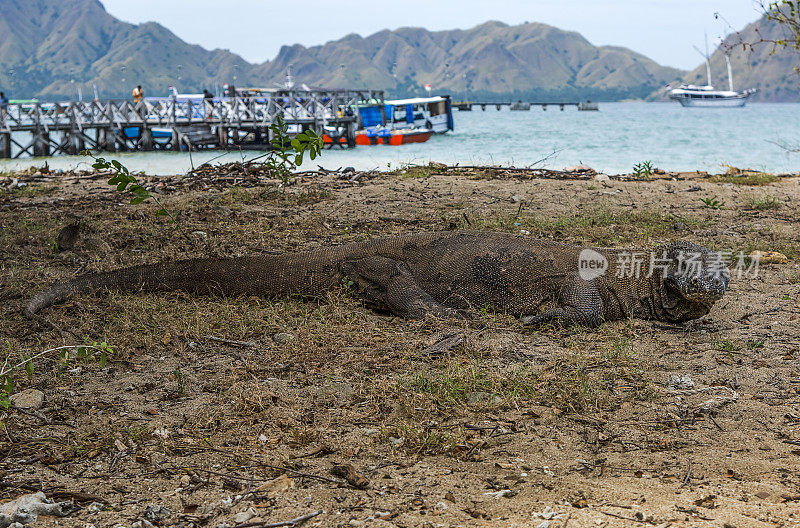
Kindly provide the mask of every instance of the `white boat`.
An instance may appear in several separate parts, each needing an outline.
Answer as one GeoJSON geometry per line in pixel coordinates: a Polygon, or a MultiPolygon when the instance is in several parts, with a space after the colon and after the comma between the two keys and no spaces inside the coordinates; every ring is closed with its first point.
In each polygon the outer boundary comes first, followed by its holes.
{"type": "Polygon", "coordinates": [[[670,91],[669,98],[678,102],[685,107],[743,107],[751,95],[757,92],[756,88],[742,91],[735,91],[733,87],[732,71],[729,56],[725,54],[728,72],[729,90],[716,90],[711,84],[711,76],[709,56],[705,53],[708,84],[704,86],[692,85],[683,85],[670,91]]]}
{"type": "Polygon", "coordinates": [[[447,96],[435,96],[437,97],[415,98],[396,100],[384,100],[385,105],[386,119],[387,126],[396,129],[409,128],[425,128],[436,133],[445,133],[454,129],[451,99],[447,96]]]}
{"type": "Polygon", "coordinates": [[[671,90],[669,95],[670,99],[678,101],[683,107],[741,107],[745,105],[749,97],[757,91],[754,89],[742,91],[725,90],[716,90],[710,85],[703,86],[689,85],[681,85],[679,88],[671,90]]]}

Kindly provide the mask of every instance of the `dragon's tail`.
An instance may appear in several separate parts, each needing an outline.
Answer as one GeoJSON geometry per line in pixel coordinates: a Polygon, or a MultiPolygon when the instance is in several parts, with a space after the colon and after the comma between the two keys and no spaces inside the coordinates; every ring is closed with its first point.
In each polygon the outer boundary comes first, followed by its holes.
{"type": "Polygon", "coordinates": [[[51,288],[32,297],[25,308],[25,313],[29,318],[48,307],[66,300],[75,295],[101,289],[110,289],[124,291],[165,291],[182,290],[194,293],[216,293],[226,295],[275,295],[297,291],[297,285],[286,275],[287,267],[282,265],[282,256],[269,256],[232,258],[196,259],[131,267],[108,272],[88,274],[71,280],[54,284],[51,288]]]}

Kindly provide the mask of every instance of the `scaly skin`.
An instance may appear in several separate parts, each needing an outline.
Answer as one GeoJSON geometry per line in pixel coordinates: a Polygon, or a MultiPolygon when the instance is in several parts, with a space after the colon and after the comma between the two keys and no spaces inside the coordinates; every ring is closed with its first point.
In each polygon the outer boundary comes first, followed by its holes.
{"type": "Polygon", "coordinates": [[[103,289],[158,291],[183,290],[196,293],[216,293],[231,296],[239,295],[320,297],[327,290],[345,287],[372,308],[407,318],[421,318],[427,315],[457,316],[466,310],[490,307],[523,317],[523,321],[534,325],[549,322],[595,326],[607,321],[633,317],[679,323],[704,316],[727,289],[728,269],[718,264],[719,254],[686,241],[674,243],[655,249],[657,257],[666,256],[668,265],[650,272],[649,252],[638,276],[619,276],[619,265],[628,250],[594,248],[610,265],[605,274],[585,281],[578,272],[581,247],[492,232],[444,232],[382,238],[340,246],[290,254],[232,258],[206,258],[139,266],[85,276],[59,283],[32,298],[25,309],[29,316],[79,293],[103,289]],[[698,253],[700,265],[689,274],[680,274],[681,253],[698,253]]]}

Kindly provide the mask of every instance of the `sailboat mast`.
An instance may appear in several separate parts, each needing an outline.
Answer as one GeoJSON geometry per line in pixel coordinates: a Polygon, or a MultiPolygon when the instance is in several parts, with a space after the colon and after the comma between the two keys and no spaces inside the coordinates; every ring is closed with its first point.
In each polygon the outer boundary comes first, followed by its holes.
{"type": "Polygon", "coordinates": [[[710,56],[708,44],[708,40],[707,33],[704,34],[705,40],[705,54],[707,74],[708,82],[708,86],[712,86],[711,77],[710,60],[710,56]]]}
{"type": "Polygon", "coordinates": [[[711,79],[710,58],[707,46],[707,40],[706,42],[706,51],[704,54],[697,46],[693,46],[696,51],[702,56],[704,57],[706,65],[707,75],[707,85],[711,87],[711,79]]]}
{"type": "Polygon", "coordinates": [[[726,52],[725,57],[727,65],[728,75],[729,85],[729,89],[730,91],[734,91],[733,84],[732,73],[732,69],[730,59],[728,54],[726,52]]]}

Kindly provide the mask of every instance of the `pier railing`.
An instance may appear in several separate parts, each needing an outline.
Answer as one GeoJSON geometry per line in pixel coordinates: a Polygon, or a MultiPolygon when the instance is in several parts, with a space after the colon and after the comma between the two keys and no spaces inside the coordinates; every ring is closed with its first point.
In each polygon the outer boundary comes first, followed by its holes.
{"type": "Polygon", "coordinates": [[[236,97],[210,98],[180,96],[159,98],[146,98],[137,103],[128,100],[78,101],[59,103],[31,103],[9,104],[6,110],[0,110],[0,158],[19,157],[26,155],[41,156],[56,154],[73,154],[87,147],[100,150],[141,150],[195,148],[204,146],[225,147],[243,142],[266,146],[269,141],[269,128],[280,115],[289,126],[290,133],[297,133],[312,127],[319,133],[328,132],[333,136],[347,138],[346,144],[353,145],[359,117],[357,108],[365,102],[383,102],[383,91],[363,90],[282,90],[255,95],[244,94],[236,97]]]}

